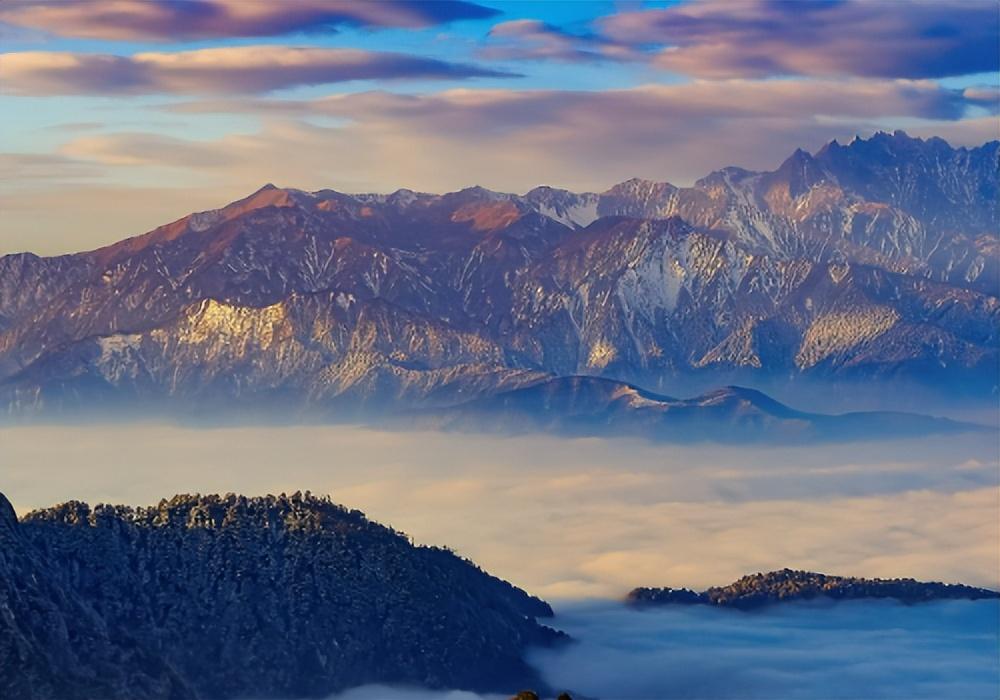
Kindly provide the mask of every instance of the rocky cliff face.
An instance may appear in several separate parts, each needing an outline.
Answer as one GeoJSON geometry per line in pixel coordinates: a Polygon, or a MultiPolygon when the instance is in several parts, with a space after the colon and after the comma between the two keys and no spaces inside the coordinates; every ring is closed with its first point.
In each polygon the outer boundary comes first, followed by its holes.
{"type": "Polygon", "coordinates": [[[544,201],[552,212],[584,211],[569,223],[586,227],[599,216],[622,216],[645,219],[678,216],[696,227],[728,232],[757,252],[784,258],[806,257],[823,262],[867,262],[944,281],[976,285],[994,293],[1000,280],[984,254],[995,247],[998,216],[998,142],[991,142],[974,149],[953,149],[941,139],[916,140],[899,131],[892,134],[880,132],[867,140],[857,139],[844,146],[833,140],[814,155],[798,149],[773,172],[753,172],[731,167],[712,173],[688,189],[638,179],[622,183],[601,194],[574,195],[564,191],[532,191],[527,198],[544,201]]]}
{"type": "Polygon", "coordinates": [[[963,585],[916,581],[912,579],[874,579],[834,576],[811,572],[785,569],[780,571],[748,575],[727,586],[710,588],[700,593],[685,589],[659,588],[636,588],[628,594],[626,601],[632,605],[641,606],[675,604],[701,604],[750,609],[783,602],[824,598],[836,600],[890,598],[909,604],[946,599],[966,599],[971,600],[1000,598],[1000,592],[963,585]]]}
{"type": "Polygon", "coordinates": [[[946,393],[989,395],[997,391],[1000,261],[997,229],[999,141],[973,149],[953,149],[938,139],[918,140],[899,133],[827,146],[814,155],[798,151],[772,173],[726,168],[686,188],[634,179],[598,194],[579,194],[543,187],[518,197],[476,187],[440,196],[404,191],[386,195],[347,195],[326,190],[310,193],[267,186],[244,200],[186,218],[100,250],[57,258],[11,255],[0,259],[0,403],[9,415],[125,402],[272,403],[328,408],[447,406],[557,376],[594,374],[666,392],[688,380],[703,384],[806,380],[837,386],[851,381],[905,380],[946,393]]]}
{"type": "Polygon", "coordinates": [[[521,658],[528,645],[556,643],[561,635],[538,624],[535,619],[553,614],[549,606],[442,549],[413,546],[404,536],[322,499],[298,495],[263,498],[179,496],[144,509],[73,502],[29,514],[19,524],[5,499],[0,500],[0,696],[13,699],[84,699],[320,697],[348,687],[376,682],[508,692],[540,681],[521,658]]]}

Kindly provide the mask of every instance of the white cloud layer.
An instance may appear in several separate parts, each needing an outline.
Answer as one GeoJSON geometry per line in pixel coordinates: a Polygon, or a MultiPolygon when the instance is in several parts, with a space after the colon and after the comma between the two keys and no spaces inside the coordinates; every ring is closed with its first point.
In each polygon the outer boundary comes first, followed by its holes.
{"type": "Polygon", "coordinates": [[[557,611],[561,625],[581,642],[563,649],[536,653],[533,660],[554,687],[570,687],[587,696],[620,700],[775,700],[800,700],[864,698],[993,700],[1000,689],[998,601],[955,601],[908,606],[886,601],[861,601],[835,604],[797,604],[750,613],[694,607],[635,612],[605,603],[569,606],[557,611]]]}
{"type": "Polygon", "coordinates": [[[263,493],[312,489],[409,533],[421,543],[449,545],[493,573],[548,599],[622,595],[637,585],[705,586],[726,583],[746,573],[790,566],[838,574],[891,577],[904,576],[997,586],[1000,560],[1000,500],[997,447],[989,436],[807,448],[741,448],[657,446],[633,440],[477,437],[434,433],[392,433],[345,427],[195,429],[154,425],[76,427],[44,426],[0,429],[1,488],[20,511],[74,498],[94,502],[151,503],[179,491],[263,493]]]}

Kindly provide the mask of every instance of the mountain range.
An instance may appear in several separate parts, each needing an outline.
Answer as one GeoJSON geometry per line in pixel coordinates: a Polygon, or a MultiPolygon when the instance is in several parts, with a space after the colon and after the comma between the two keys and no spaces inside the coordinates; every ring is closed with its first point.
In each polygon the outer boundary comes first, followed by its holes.
{"type": "Polygon", "coordinates": [[[238,407],[338,415],[393,411],[447,411],[467,403],[482,412],[490,398],[539,387],[561,379],[599,377],[657,395],[736,384],[759,387],[802,384],[844,394],[860,386],[920,387],[941,396],[990,398],[997,394],[1000,334],[1000,243],[998,237],[1000,141],[969,149],[895,132],[794,153],[771,173],[724,167],[688,187],[632,179],[601,193],[576,193],[542,186],[518,196],[476,187],[441,195],[402,190],[386,195],[284,189],[270,185],[221,209],[195,214],[99,250],[53,257],[19,253],[0,258],[0,408],[11,417],[127,407],[238,407]]]}

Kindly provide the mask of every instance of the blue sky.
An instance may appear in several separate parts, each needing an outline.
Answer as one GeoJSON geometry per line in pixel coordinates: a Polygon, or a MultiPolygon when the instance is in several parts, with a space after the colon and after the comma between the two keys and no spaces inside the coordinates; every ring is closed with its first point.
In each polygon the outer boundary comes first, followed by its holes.
{"type": "Polygon", "coordinates": [[[828,140],[896,128],[970,147],[997,137],[998,6],[990,0],[952,2],[705,0],[682,2],[458,2],[303,0],[282,4],[258,0],[15,0],[0,7],[0,180],[0,253],[26,249],[44,253],[84,249],[133,235],[194,210],[219,206],[269,181],[305,189],[388,190],[404,187],[435,192],[474,184],[522,192],[538,184],[597,190],[633,176],[687,184],[721,166],[772,168],[797,147],[816,149],[828,140]]]}

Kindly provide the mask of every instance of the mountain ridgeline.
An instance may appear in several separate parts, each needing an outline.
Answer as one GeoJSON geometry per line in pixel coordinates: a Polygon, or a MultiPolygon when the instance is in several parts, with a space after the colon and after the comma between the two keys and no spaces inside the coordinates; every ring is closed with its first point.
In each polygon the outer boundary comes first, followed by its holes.
{"type": "Polygon", "coordinates": [[[151,232],[92,252],[46,258],[24,253],[0,257],[0,407],[9,416],[121,406],[272,406],[324,415],[383,410],[444,410],[563,378],[599,377],[660,394],[738,384],[757,386],[805,384],[840,389],[891,381],[896,388],[912,385],[945,396],[991,397],[997,393],[1000,325],[998,220],[1000,141],[969,149],[895,133],[827,145],[815,154],[797,151],[772,173],[723,168],[688,187],[632,179],[601,193],[575,193],[542,186],[518,196],[475,187],[439,196],[403,190],[384,196],[267,187],[219,210],[193,214],[151,232]]]}
{"type": "Polygon", "coordinates": [[[867,411],[830,415],[795,410],[758,391],[737,386],[724,387],[687,400],[653,393],[625,383],[596,377],[576,376],[547,380],[522,388],[501,392],[452,407],[424,410],[395,417],[403,425],[439,429],[508,434],[543,432],[574,437],[601,436],[631,436],[671,442],[793,443],[832,442],[892,437],[901,438],[934,434],[984,432],[990,427],[911,413],[867,411]]]}
{"type": "Polygon", "coordinates": [[[659,588],[635,588],[626,596],[626,603],[638,607],[669,605],[710,605],[748,610],[786,602],[821,599],[835,600],[892,599],[908,605],[937,600],[975,600],[1000,598],[1000,592],[966,585],[916,581],[912,579],[872,579],[827,575],[813,572],[784,569],[779,571],[747,575],[727,586],[710,588],[702,592],[696,592],[689,589],[659,588]]]}
{"type": "Polygon", "coordinates": [[[323,499],[298,494],[259,498],[236,496],[178,496],[146,508],[68,503],[28,514],[19,523],[9,503],[0,494],[0,696],[8,700],[131,700],[323,697],[360,684],[383,683],[502,692],[544,685],[522,658],[528,646],[557,644],[567,637],[535,621],[553,615],[550,606],[443,549],[414,546],[402,535],[323,499]]]}

